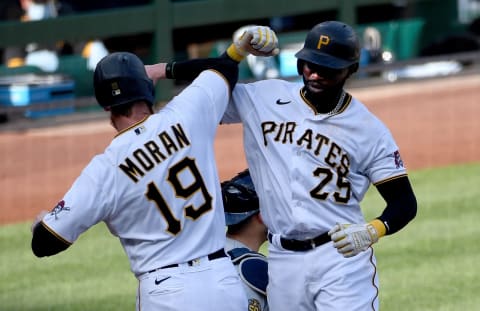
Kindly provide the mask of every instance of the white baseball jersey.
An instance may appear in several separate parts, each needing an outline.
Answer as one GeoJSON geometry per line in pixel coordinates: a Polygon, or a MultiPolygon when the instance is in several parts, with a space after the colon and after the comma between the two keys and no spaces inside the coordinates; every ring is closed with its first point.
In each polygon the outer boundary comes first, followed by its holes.
{"type": "Polygon", "coordinates": [[[99,222],[104,221],[113,235],[118,237],[129,259],[132,272],[137,276],[153,269],[172,264],[185,262],[214,252],[225,247],[225,226],[220,187],[215,161],[213,143],[217,127],[228,103],[230,89],[224,77],[213,71],[205,71],[189,86],[157,113],[119,133],[103,153],[93,158],[54,210],[42,220],[54,234],[68,243],[73,243],[81,233],[99,222]]]}
{"type": "Polygon", "coordinates": [[[344,92],[333,114],[317,114],[310,104],[301,93],[303,82],[294,83],[281,80],[271,79],[247,84],[237,84],[234,90],[232,100],[221,123],[243,123],[245,153],[252,178],[259,196],[262,218],[272,233],[295,239],[305,239],[314,237],[329,230],[337,223],[365,223],[359,204],[371,183],[378,183],[406,173],[399,155],[398,148],[391,134],[384,124],[377,118],[359,101],[344,92]]]}

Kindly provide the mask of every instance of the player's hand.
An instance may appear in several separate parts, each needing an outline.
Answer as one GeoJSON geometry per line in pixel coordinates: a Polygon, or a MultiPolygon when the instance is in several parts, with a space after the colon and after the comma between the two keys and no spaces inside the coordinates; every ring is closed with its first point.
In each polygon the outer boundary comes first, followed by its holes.
{"type": "Polygon", "coordinates": [[[251,26],[244,31],[238,38],[233,41],[238,50],[242,50],[256,56],[270,56],[277,55],[279,51],[278,44],[278,39],[275,32],[267,26],[251,26]]]}
{"type": "MultiPolygon", "coordinates": [[[[275,32],[267,26],[248,26],[238,35],[234,35],[234,39],[233,42],[227,50],[227,54],[234,60],[240,61],[249,54],[257,56],[273,56],[279,54],[278,39],[275,32]]],[[[240,31],[242,31],[241,27],[240,31]]]]}
{"type": "Polygon", "coordinates": [[[341,255],[347,258],[352,257],[365,250],[378,241],[379,236],[374,226],[369,223],[363,224],[336,224],[328,233],[333,241],[333,245],[341,255]]]}

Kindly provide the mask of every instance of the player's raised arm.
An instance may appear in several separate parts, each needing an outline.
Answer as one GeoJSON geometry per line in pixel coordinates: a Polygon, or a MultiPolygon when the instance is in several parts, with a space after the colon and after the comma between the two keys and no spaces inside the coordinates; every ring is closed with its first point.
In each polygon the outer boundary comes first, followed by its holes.
{"type": "Polygon", "coordinates": [[[273,30],[267,26],[251,26],[245,30],[243,34],[235,39],[223,54],[217,58],[207,58],[165,63],[160,63],[145,66],[148,75],[155,83],[160,79],[174,79],[190,81],[194,79],[203,71],[209,69],[216,70],[224,75],[229,82],[230,86],[233,87],[238,79],[238,75],[236,73],[238,69],[238,63],[244,59],[249,54],[266,57],[275,55],[279,52],[277,36],[273,30]]]}

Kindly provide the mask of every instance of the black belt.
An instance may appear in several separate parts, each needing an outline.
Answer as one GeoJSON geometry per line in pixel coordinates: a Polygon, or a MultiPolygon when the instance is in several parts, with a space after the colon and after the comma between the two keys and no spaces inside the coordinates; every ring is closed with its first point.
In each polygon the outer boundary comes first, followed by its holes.
{"type": "MultiPolygon", "coordinates": [[[[306,251],[311,250],[318,246],[322,245],[332,240],[326,231],[325,233],[311,239],[303,240],[288,239],[281,237],[280,240],[281,246],[285,249],[293,251],[306,251]]],[[[268,236],[268,240],[272,243],[272,235],[269,231],[268,236]]]]}
{"type": "MultiPolygon", "coordinates": [[[[207,256],[207,257],[209,261],[221,258],[223,257],[227,257],[226,253],[225,253],[224,249],[219,249],[219,250],[208,255],[207,256]]],[[[179,267],[179,264],[171,264],[169,265],[163,266],[159,268],[158,268],[148,271],[148,273],[151,273],[156,271],[160,269],[164,269],[171,268],[179,267]]],[[[193,266],[196,260],[196,259],[185,262],[190,266],[193,266]]]]}

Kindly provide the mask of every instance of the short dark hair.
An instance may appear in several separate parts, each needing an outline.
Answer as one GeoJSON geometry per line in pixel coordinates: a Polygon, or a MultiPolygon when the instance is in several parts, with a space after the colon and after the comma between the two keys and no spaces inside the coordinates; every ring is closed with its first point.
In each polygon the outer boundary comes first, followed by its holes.
{"type": "Polygon", "coordinates": [[[132,108],[134,103],[129,103],[125,104],[116,106],[112,106],[110,109],[111,114],[115,116],[126,116],[126,117],[130,116],[132,112],[132,108]]]}

